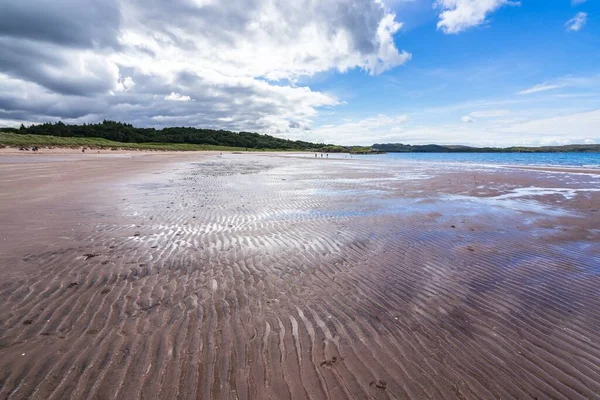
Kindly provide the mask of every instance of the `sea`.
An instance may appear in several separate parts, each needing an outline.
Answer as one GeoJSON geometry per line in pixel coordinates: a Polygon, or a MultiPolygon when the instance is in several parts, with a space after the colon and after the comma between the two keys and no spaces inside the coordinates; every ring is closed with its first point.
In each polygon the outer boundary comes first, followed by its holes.
{"type": "Polygon", "coordinates": [[[367,155],[329,154],[329,158],[352,158],[377,160],[425,162],[444,163],[469,163],[481,165],[500,165],[543,166],[574,167],[600,169],[600,153],[385,153],[387,154],[367,155]]]}

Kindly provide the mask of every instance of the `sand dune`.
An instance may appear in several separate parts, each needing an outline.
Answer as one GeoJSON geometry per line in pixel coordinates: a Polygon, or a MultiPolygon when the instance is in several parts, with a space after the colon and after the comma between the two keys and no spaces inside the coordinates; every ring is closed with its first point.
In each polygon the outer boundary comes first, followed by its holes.
{"type": "Polygon", "coordinates": [[[600,397],[600,303],[599,192],[593,175],[571,175],[566,171],[518,171],[415,165],[382,168],[377,162],[228,154],[221,156],[148,156],[69,163],[0,164],[0,393],[0,399],[77,399],[286,399],[363,398],[466,399],[590,399],[600,397]],[[520,187],[579,188],[568,199],[562,193],[500,197],[520,187]]]}

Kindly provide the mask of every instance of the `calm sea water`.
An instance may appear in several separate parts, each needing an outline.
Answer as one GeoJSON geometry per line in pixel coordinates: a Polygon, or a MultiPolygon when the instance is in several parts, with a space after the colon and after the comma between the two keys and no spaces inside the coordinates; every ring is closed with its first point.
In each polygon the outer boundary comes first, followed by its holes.
{"type": "MultiPolygon", "coordinates": [[[[388,153],[380,155],[355,155],[352,157],[382,160],[390,160],[421,161],[438,162],[486,164],[507,165],[555,166],[596,168],[600,168],[600,153],[388,153]]],[[[334,158],[346,157],[350,156],[339,155],[334,158]]]]}

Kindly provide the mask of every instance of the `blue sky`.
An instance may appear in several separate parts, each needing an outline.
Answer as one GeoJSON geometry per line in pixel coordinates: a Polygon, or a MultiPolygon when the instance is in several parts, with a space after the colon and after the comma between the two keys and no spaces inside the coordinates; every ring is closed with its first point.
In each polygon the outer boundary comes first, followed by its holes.
{"type": "Polygon", "coordinates": [[[145,126],[193,126],[220,129],[255,131],[288,138],[342,144],[369,144],[385,142],[490,145],[537,145],[600,142],[600,5],[598,0],[302,0],[170,0],[54,0],[5,0],[0,3],[0,127],[60,120],[69,123],[96,122],[107,118],[145,126]]]}
{"type": "MultiPolygon", "coordinates": [[[[490,14],[483,23],[454,34],[448,34],[437,28],[438,14],[430,1],[415,0],[408,2],[398,2],[392,6],[398,19],[406,22],[395,38],[396,45],[412,54],[411,60],[378,76],[370,76],[357,70],[344,74],[333,73],[307,82],[313,89],[333,92],[347,102],[318,117],[319,123],[338,125],[339,121],[356,122],[381,115],[390,116],[407,115],[406,121],[397,132],[390,134],[389,140],[419,143],[430,142],[488,144],[549,144],[600,142],[600,118],[597,112],[600,107],[600,6],[592,0],[576,5],[567,0],[539,1],[522,1],[517,5],[507,5],[490,14]],[[565,24],[580,12],[587,13],[586,24],[577,31],[568,31],[565,24]],[[595,114],[579,116],[587,129],[569,130],[570,119],[591,111],[595,114]],[[545,129],[546,124],[553,125],[557,120],[543,120],[562,116],[567,120],[560,130],[545,129]],[[536,122],[532,133],[526,130],[530,121],[536,122]],[[523,122],[524,130],[517,128],[523,122]],[[530,90],[538,86],[539,91],[530,90]]],[[[386,124],[363,144],[376,140],[378,132],[389,134],[386,124]]]]}

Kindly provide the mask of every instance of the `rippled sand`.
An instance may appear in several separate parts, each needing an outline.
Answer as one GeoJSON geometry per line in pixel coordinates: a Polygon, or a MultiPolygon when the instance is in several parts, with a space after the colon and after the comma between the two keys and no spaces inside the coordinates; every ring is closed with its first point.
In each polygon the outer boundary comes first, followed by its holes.
{"type": "Polygon", "coordinates": [[[342,398],[591,399],[600,397],[600,173],[578,170],[529,170],[418,163],[382,164],[376,161],[242,154],[209,155],[185,154],[65,159],[46,159],[41,162],[0,162],[0,399],[175,399],[309,399],[342,398]]]}

